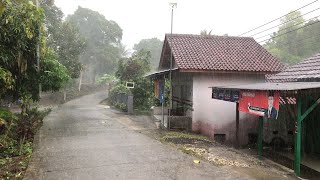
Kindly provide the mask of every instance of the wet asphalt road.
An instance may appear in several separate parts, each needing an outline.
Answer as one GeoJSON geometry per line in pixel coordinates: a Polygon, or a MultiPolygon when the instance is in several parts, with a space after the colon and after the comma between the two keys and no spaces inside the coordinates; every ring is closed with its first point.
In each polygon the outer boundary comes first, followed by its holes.
{"type": "Polygon", "coordinates": [[[71,101],[54,110],[45,118],[43,127],[40,130],[35,139],[35,150],[24,179],[81,179],[85,180],[94,179],[147,179],[145,180],[171,179],[251,179],[247,176],[242,174],[238,174],[225,167],[219,167],[203,162],[196,164],[193,163],[194,158],[156,140],[150,138],[138,132],[136,127],[130,126],[130,119],[126,116],[118,113],[99,104],[100,101],[106,98],[106,93],[98,93],[93,95],[85,96],[79,99],[71,101]]]}

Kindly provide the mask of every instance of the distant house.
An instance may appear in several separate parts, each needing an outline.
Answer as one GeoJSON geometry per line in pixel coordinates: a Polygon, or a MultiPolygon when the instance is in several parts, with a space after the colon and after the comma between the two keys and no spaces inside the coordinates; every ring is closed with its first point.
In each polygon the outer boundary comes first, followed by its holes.
{"type": "MultiPolygon", "coordinates": [[[[273,56],[252,38],[246,37],[217,36],[209,35],[193,35],[175,34],[171,35],[167,34],[165,38],[158,70],[160,70],[152,75],[159,77],[167,73],[170,68],[170,57],[172,52],[173,58],[173,70],[172,79],[173,91],[173,113],[182,116],[188,116],[192,118],[192,130],[209,136],[213,138],[221,138],[227,142],[233,143],[235,140],[235,118],[236,107],[235,103],[225,102],[212,99],[212,91],[211,87],[214,85],[227,85],[252,83],[265,81],[265,75],[277,73],[284,69],[284,65],[279,60],[273,56]]],[[[258,124],[256,116],[240,113],[240,144],[244,144],[248,143],[248,133],[252,133],[256,132],[258,124]]]]}

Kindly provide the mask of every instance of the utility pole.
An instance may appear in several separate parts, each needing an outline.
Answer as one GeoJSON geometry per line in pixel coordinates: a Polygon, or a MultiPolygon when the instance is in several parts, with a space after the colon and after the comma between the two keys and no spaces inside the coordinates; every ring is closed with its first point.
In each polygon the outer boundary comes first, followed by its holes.
{"type": "MultiPolygon", "coordinates": [[[[173,61],[172,63],[173,59],[172,49],[171,47],[170,56],[170,69],[169,73],[170,87],[170,96],[169,100],[170,106],[168,114],[168,123],[167,128],[170,129],[170,122],[171,112],[173,105],[172,101],[173,95],[172,88],[173,90],[172,85],[172,71],[173,61]]],[[[170,38],[172,38],[173,28],[173,12],[174,8],[178,7],[177,6],[177,2],[172,2],[170,3],[171,9],[171,27],[170,38]]]]}
{"type": "MultiPolygon", "coordinates": [[[[40,40],[41,36],[40,38],[41,34],[40,35],[41,31],[41,27],[40,26],[42,25],[38,24],[38,38],[36,47],[36,51],[37,67],[38,75],[40,75],[40,40]]],[[[41,97],[41,92],[42,90],[41,83],[39,83],[39,97],[41,97]]],[[[36,5],[38,11],[39,9],[39,2],[40,1],[36,0],[36,5]]]]}

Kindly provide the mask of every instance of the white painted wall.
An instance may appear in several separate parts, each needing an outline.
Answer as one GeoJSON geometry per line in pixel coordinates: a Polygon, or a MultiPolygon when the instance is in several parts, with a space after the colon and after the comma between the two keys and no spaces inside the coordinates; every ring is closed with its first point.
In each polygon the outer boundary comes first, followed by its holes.
{"type": "MultiPolygon", "coordinates": [[[[212,89],[208,87],[241,84],[246,84],[265,81],[264,75],[252,74],[243,74],[239,73],[235,74],[229,73],[212,74],[206,73],[195,73],[193,77],[193,110],[192,114],[193,126],[193,131],[197,131],[209,136],[213,138],[215,134],[226,134],[226,140],[231,143],[235,141],[235,133],[236,125],[235,121],[236,109],[236,104],[231,102],[227,102],[218,100],[211,99],[212,93],[212,89]]],[[[258,122],[256,116],[245,114],[240,112],[240,144],[244,144],[248,143],[248,133],[257,131],[258,122]]]]}

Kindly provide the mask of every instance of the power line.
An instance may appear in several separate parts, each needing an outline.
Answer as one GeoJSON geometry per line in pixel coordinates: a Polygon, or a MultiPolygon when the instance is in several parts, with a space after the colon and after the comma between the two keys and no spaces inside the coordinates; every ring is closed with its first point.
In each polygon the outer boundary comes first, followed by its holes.
{"type": "Polygon", "coordinates": [[[251,37],[255,36],[256,35],[260,34],[264,32],[272,29],[282,25],[286,23],[290,22],[294,20],[304,16],[305,15],[309,14],[320,9],[320,7],[319,7],[315,9],[306,13],[296,17],[292,19],[285,22],[279,24],[270,28],[264,30],[250,36],[251,37]]]}
{"type": "MultiPolygon", "coordinates": [[[[290,44],[297,45],[302,44],[300,43],[305,43],[305,40],[317,37],[320,37],[320,32],[319,34],[313,35],[306,38],[304,38],[300,40],[293,42],[295,43],[289,42],[284,44],[280,43],[279,45],[281,46],[285,46],[290,44]]],[[[315,41],[311,43],[316,43],[316,41],[315,41]]]]}
{"type": "Polygon", "coordinates": [[[240,36],[241,36],[248,33],[253,31],[262,27],[278,20],[292,13],[300,10],[318,1],[319,0],[316,0],[299,8],[293,11],[278,18],[264,24],[257,27],[246,32],[239,35],[240,36]]]}
{"type": "Polygon", "coordinates": [[[285,33],[283,33],[279,35],[266,39],[262,41],[257,42],[259,43],[264,42],[271,39],[284,35],[298,30],[312,25],[320,22],[320,21],[318,21],[308,24],[306,24],[306,25],[299,28],[297,28],[293,30],[289,31],[285,33]]]}
{"type": "MultiPolygon", "coordinates": [[[[300,23],[299,23],[286,28],[279,30],[278,33],[287,29],[291,29],[290,28],[306,23],[304,22],[300,23]]],[[[262,36],[261,36],[257,38],[255,38],[256,40],[269,36],[273,34],[273,33],[269,34],[266,35],[262,36]]],[[[307,20],[308,21],[312,21],[310,20],[317,19],[319,16],[320,18],[320,15],[316,16],[307,20]]]]}

